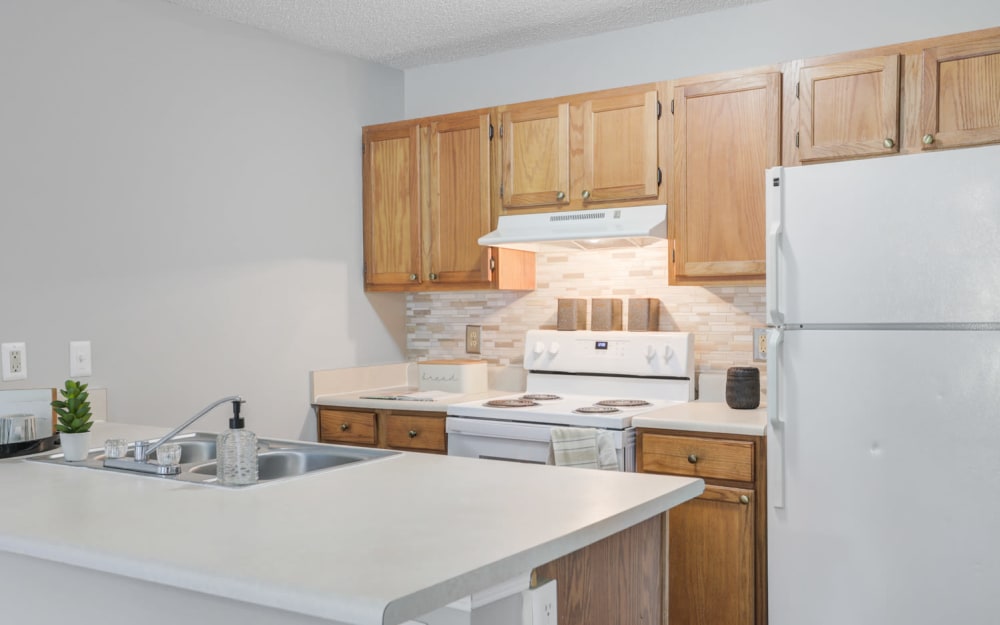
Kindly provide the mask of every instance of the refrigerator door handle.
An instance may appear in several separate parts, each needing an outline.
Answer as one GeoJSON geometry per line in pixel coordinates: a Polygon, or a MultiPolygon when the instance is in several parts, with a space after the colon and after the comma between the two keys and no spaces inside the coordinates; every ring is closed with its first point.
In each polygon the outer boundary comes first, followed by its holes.
{"type": "Polygon", "coordinates": [[[767,412],[769,424],[767,445],[768,449],[768,501],[775,508],[785,508],[784,488],[785,477],[784,470],[784,425],[786,418],[780,410],[779,387],[779,379],[781,375],[781,352],[784,330],[780,328],[769,329],[767,360],[767,412]]]}
{"type": "Polygon", "coordinates": [[[779,247],[783,232],[782,208],[783,200],[782,190],[783,174],[783,168],[777,167],[766,170],[767,182],[766,211],[767,226],[766,241],[766,278],[765,285],[767,320],[768,325],[780,325],[783,321],[783,316],[779,310],[778,295],[778,261],[779,247]]]}

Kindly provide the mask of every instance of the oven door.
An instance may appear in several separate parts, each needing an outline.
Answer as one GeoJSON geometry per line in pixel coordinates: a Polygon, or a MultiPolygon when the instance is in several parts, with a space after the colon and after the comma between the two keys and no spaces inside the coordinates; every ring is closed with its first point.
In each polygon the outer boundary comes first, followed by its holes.
{"type": "Polygon", "coordinates": [[[546,464],[549,456],[551,426],[541,424],[512,422],[449,416],[446,421],[446,428],[448,439],[448,454],[459,456],[541,464],[546,464]]]}
{"type": "MultiPolygon", "coordinates": [[[[502,421],[454,416],[448,416],[446,422],[446,429],[448,437],[448,455],[542,464],[548,464],[549,458],[552,426],[544,424],[502,421]]],[[[634,428],[623,430],[607,430],[612,433],[619,462],[619,470],[635,472],[635,437],[634,428]]]]}

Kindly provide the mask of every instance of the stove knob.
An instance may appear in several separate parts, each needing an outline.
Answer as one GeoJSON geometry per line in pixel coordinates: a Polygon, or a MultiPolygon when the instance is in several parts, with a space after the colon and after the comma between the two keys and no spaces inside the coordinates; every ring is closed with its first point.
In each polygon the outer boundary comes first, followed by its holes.
{"type": "Polygon", "coordinates": [[[668,363],[673,356],[674,356],[674,352],[672,348],[668,345],[664,347],[664,361],[668,363]]]}
{"type": "Polygon", "coordinates": [[[559,344],[554,342],[550,345],[548,352],[553,356],[557,354],[559,350],[559,344]]]}
{"type": "Polygon", "coordinates": [[[545,351],[545,347],[543,342],[537,341],[534,346],[533,352],[536,356],[541,355],[545,351]]]}

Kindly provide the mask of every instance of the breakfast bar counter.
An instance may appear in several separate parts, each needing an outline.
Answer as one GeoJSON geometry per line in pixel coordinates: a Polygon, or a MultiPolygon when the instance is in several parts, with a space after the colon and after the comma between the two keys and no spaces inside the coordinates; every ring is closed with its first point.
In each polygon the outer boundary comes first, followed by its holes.
{"type": "MultiPolygon", "coordinates": [[[[696,479],[540,466],[406,452],[293,478],[234,489],[147,476],[14,459],[0,461],[0,486],[10,504],[0,514],[0,596],[6,618],[22,624],[49,623],[68,616],[85,623],[134,619],[147,624],[209,622],[307,624],[396,625],[476,592],[496,585],[656,517],[703,492],[703,481],[696,479]]],[[[152,438],[166,432],[156,428],[97,423],[93,440],[98,446],[106,438],[152,438]]]]}

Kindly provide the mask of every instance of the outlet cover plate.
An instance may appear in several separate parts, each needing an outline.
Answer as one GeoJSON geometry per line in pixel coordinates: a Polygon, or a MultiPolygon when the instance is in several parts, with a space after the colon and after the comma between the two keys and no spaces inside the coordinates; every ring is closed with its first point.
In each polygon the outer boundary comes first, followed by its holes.
{"type": "Polygon", "coordinates": [[[26,380],[27,376],[26,343],[20,342],[18,343],[6,343],[0,344],[0,372],[2,372],[2,380],[7,381],[26,380]]]}
{"type": "Polygon", "coordinates": [[[481,326],[477,325],[466,325],[466,334],[465,349],[466,353],[475,354],[481,354],[481,326]]]}
{"type": "Polygon", "coordinates": [[[768,340],[766,328],[753,328],[753,362],[766,362],[767,358],[767,344],[768,340]]]}

